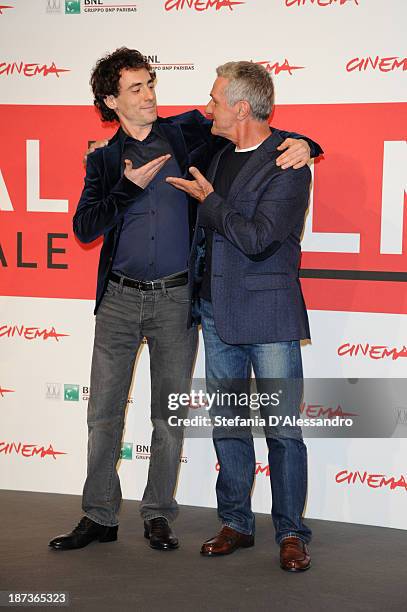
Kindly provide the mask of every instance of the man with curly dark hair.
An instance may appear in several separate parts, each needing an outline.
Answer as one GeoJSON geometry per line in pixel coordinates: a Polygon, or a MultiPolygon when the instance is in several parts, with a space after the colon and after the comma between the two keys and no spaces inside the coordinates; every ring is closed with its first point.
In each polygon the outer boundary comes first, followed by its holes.
{"type": "MultiPolygon", "coordinates": [[[[88,467],[82,503],[85,515],[73,531],[51,540],[50,547],[61,550],[84,547],[92,541],[109,542],[117,539],[121,490],[116,465],[119,460],[126,405],[136,357],[143,338],[147,339],[150,354],[152,438],[148,480],[140,506],[141,515],[144,520],[144,534],[153,549],[167,550],[178,548],[178,540],[170,526],[179,511],[174,497],[183,439],[182,429],[168,426],[168,391],[179,393],[189,392],[198,336],[196,324],[191,324],[191,287],[188,281],[188,264],[190,247],[195,228],[196,206],[194,199],[168,185],[165,179],[170,176],[186,177],[190,166],[196,166],[204,173],[214,153],[224,141],[211,136],[211,123],[196,110],[165,119],[157,118],[154,70],[139,51],[121,48],[98,61],[92,73],[91,82],[95,104],[105,121],[117,120],[121,126],[105,148],[100,147],[88,156],[84,188],[73,221],[75,235],[85,244],[104,236],[99,263],[95,314],[96,322],[88,412],[88,467]]],[[[282,144],[279,162],[282,166],[303,165],[309,159],[310,145],[313,156],[320,153],[319,145],[288,133],[281,133],[283,137],[291,137],[282,144]]]]}

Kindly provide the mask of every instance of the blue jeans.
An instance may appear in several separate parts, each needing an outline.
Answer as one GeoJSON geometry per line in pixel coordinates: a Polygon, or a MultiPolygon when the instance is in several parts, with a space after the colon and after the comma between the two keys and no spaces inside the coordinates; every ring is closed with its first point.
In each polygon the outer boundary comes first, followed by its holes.
{"type": "MultiPolygon", "coordinates": [[[[286,400],[283,410],[291,415],[297,414],[302,392],[302,367],[300,341],[279,342],[267,344],[231,345],[222,341],[215,328],[211,303],[201,299],[202,328],[205,347],[207,390],[210,394],[222,389],[230,392],[232,384],[236,390],[250,392],[251,366],[254,370],[258,391],[264,392],[281,386],[281,381],[285,381],[284,389],[286,400]]],[[[278,545],[285,537],[295,536],[307,543],[311,540],[311,530],[303,523],[302,516],[307,492],[307,452],[300,428],[295,426],[273,426],[264,428],[267,442],[272,496],[272,516],[278,545]]],[[[251,508],[251,492],[254,481],[256,465],[253,438],[249,428],[242,428],[238,435],[217,433],[214,428],[214,444],[218,460],[219,470],[216,488],[219,517],[223,524],[245,534],[255,534],[255,518],[251,508]]],[[[233,416],[233,408],[217,405],[211,415],[233,416]]],[[[267,418],[267,409],[263,409],[261,416],[267,418]]]]}

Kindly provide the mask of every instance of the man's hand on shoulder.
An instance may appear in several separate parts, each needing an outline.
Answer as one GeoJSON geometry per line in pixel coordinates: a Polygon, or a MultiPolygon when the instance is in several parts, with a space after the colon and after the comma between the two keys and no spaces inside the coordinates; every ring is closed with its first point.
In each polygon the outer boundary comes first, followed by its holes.
{"type": "Polygon", "coordinates": [[[302,139],[286,138],[282,144],[277,147],[277,150],[284,151],[276,160],[276,165],[281,167],[282,169],[286,169],[292,167],[295,169],[299,169],[308,163],[310,159],[310,148],[307,142],[302,139]]]}
{"type": "Polygon", "coordinates": [[[105,140],[89,141],[88,145],[89,145],[87,150],[84,156],[83,161],[84,166],[86,167],[87,158],[89,154],[93,153],[96,149],[105,147],[108,144],[109,140],[107,139],[103,139],[105,140]]]}
{"type": "Polygon", "coordinates": [[[138,186],[144,189],[158,173],[171,156],[170,153],[157,158],[138,168],[133,168],[132,160],[124,160],[125,165],[124,176],[138,186]]]}

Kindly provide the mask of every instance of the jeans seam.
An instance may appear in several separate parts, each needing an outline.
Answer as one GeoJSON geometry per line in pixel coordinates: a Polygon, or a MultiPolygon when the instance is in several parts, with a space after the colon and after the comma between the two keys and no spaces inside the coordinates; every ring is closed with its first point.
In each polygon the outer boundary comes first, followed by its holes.
{"type": "Polygon", "coordinates": [[[100,521],[98,519],[94,518],[92,514],[88,512],[85,512],[85,516],[86,516],[91,520],[97,524],[101,526],[108,527],[114,527],[118,526],[118,522],[114,524],[110,524],[100,523],[100,521]]]}
{"type": "Polygon", "coordinates": [[[110,502],[111,501],[110,497],[112,484],[113,473],[115,469],[115,466],[113,466],[113,462],[116,451],[118,444],[118,439],[119,437],[117,432],[116,436],[116,440],[114,446],[113,446],[111,455],[110,460],[110,471],[108,479],[108,482],[106,490],[106,502],[110,502]]]}
{"type": "Polygon", "coordinates": [[[144,295],[140,290],[140,298],[141,296],[140,305],[140,310],[139,321],[140,331],[141,329],[143,319],[144,303],[144,295]]]}
{"type": "Polygon", "coordinates": [[[239,525],[237,528],[236,525],[234,523],[230,522],[222,522],[223,526],[228,527],[236,531],[245,535],[253,535],[254,537],[254,533],[246,530],[242,530],[239,525]]]}
{"type": "MultiPolygon", "coordinates": [[[[125,420],[121,419],[121,426],[119,426],[116,436],[116,441],[114,446],[112,450],[112,453],[110,461],[110,473],[108,479],[108,483],[106,491],[106,503],[112,503],[111,496],[111,492],[113,475],[116,468],[116,463],[114,463],[114,459],[120,439],[121,440],[123,433],[124,421],[125,420]],[[119,432],[122,433],[119,438],[119,432]]],[[[113,509],[111,509],[111,512],[115,513],[113,509]]]]}
{"type": "Polygon", "coordinates": [[[170,521],[168,517],[161,513],[162,514],[154,514],[142,517],[144,521],[149,521],[153,520],[157,518],[164,518],[169,523],[170,521]]]}
{"type": "Polygon", "coordinates": [[[300,540],[305,544],[308,544],[308,541],[305,540],[295,532],[288,532],[290,533],[286,534],[277,541],[277,542],[280,546],[282,542],[286,539],[292,537],[294,537],[300,540]]]}

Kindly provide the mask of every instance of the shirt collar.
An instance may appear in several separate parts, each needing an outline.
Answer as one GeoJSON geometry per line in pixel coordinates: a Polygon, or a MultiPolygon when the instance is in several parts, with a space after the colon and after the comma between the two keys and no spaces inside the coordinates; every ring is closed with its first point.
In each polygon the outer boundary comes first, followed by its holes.
{"type": "MultiPolygon", "coordinates": [[[[122,127],[120,125],[119,132],[119,139],[121,143],[122,147],[123,147],[126,142],[140,142],[126,134],[122,127]]],[[[150,137],[162,136],[162,133],[159,126],[157,121],[156,120],[153,124],[152,129],[149,134],[145,140],[152,138],[150,137]]]]}

